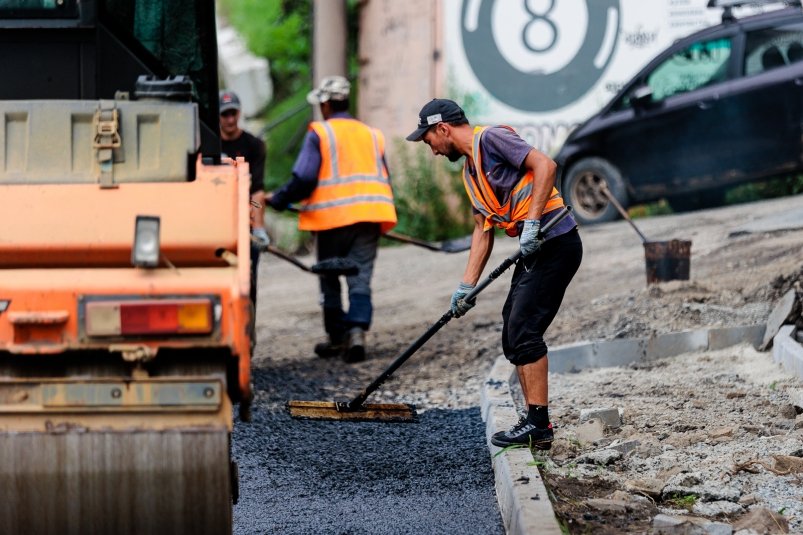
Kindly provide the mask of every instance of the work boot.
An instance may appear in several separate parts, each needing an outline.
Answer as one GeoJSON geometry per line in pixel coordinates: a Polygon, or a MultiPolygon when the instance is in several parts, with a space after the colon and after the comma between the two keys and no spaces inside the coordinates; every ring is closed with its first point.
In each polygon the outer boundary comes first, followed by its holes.
{"type": "Polygon", "coordinates": [[[346,350],[343,356],[343,360],[348,363],[354,363],[362,361],[365,359],[365,331],[359,327],[354,327],[349,330],[346,350]]]}
{"type": "Polygon", "coordinates": [[[314,348],[314,352],[321,358],[331,358],[343,355],[346,349],[346,346],[342,337],[334,337],[330,336],[328,340],[324,342],[317,343],[314,348]]]}
{"type": "Polygon", "coordinates": [[[501,431],[494,434],[491,439],[492,444],[501,447],[516,445],[528,446],[532,449],[539,450],[550,450],[554,438],[553,429],[551,422],[546,428],[538,428],[534,424],[530,423],[526,417],[521,417],[518,423],[511,429],[507,431],[501,431]]]}

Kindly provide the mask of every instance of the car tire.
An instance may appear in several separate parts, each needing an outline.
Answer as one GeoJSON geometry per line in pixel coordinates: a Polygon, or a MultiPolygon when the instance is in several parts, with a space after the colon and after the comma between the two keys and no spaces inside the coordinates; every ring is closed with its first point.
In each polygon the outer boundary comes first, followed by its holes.
{"type": "Polygon", "coordinates": [[[623,207],[627,208],[629,202],[627,192],[620,171],[608,161],[598,157],[590,157],[579,160],[569,168],[562,182],[562,194],[566,203],[572,206],[575,219],[582,224],[595,224],[613,220],[620,216],[617,209],[602,192],[602,184],[607,184],[608,189],[623,207]]]}

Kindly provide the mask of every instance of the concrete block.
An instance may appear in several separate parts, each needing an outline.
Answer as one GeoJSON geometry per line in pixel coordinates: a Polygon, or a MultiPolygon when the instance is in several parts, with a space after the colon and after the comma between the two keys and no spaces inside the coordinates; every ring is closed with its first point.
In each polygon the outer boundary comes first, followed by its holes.
{"type": "Polygon", "coordinates": [[[604,436],[605,425],[598,419],[591,419],[580,424],[576,428],[575,433],[578,441],[585,445],[593,443],[603,438],[604,436]]]}
{"type": "Polygon", "coordinates": [[[600,421],[608,427],[617,428],[621,426],[621,419],[619,409],[615,408],[593,408],[589,409],[581,409],[579,419],[581,423],[592,419],[596,419],[600,421]]]}
{"type": "Polygon", "coordinates": [[[780,300],[770,314],[767,320],[766,330],[760,348],[763,350],[767,349],[770,343],[790,316],[794,310],[796,301],[796,291],[793,289],[787,292],[780,300]]]}
{"type": "Polygon", "coordinates": [[[550,350],[550,372],[559,373],[566,373],[591,368],[622,366],[642,360],[646,355],[647,338],[635,338],[633,339],[623,339],[583,342],[561,346],[550,350]]]}
{"type": "Polygon", "coordinates": [[[722,328],[713,328],[709,330],[708,339],[708,349],[713,351],[744,343],[750,343],[755,349],[761,345],[766,328],[764,324],[757,325],[732,327],[722,328]]]}
{"type": "Polygon", "coordinates": [[[780,328],[778,333],[773,339],[773,346],[772,353],[774,362],[779,363],[789,372],[795,374],[798,378],[803,379],[803,345],[795,341],[793,336],[795,329],[795,325],[785,325],[780,328]]]}
{"type": "Polygon", "coordinates": [[[593,357],[594,349],[594,342],[584,341],[564,345],[549,349],[549,360],[550,372],[557,373],[566,373],[575,372],[587,368],[589,363],[593,357]]]}
{"type": "Polygon", "coordinates": [[[684,331],[659,335],[652,337],[648,340],[647,351],[647,358],[652,359],[669,357],[692,352],[702,351],[708,349],[708,331],[704,329],[699,330],[684,331]]]}

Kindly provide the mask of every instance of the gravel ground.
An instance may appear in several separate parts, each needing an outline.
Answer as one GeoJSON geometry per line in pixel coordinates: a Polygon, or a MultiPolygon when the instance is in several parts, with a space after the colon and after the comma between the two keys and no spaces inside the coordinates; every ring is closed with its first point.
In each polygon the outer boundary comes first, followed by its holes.
{"type": "Polygon", "coordinates": [[[745,345],[718,351],[683,355],[624,368],[611,368],[550,376],[555,419],[561,423],[546,472],[558,496],[567,479],[591,481],[606,488],[602,495],[557,499],[556,508],[574,531],[644,533],[657,513],[693,515],[730,523],[753,508],[782,511],[791,531],[803,531],[803,458],[799,472],[783,476],[773,471],[776,456],[803,457],[803,415],[798,416],[794,406],[802,390],[800,380],[773,363],[771,356],[745,345]],[[602,408],[620,409],[623,426],[602,431],[591,422],[580,422],[580,411],[602,408]],[[601,497],[617,500],[631,512],[624,515],[587,499],[601,497]],[[652,496],[650,503],[634,488],[652,496]]]}

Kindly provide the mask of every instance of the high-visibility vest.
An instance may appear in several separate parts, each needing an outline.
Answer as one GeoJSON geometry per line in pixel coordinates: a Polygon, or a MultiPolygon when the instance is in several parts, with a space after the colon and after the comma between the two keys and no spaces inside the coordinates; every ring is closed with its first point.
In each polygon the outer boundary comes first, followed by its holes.
{"type": "Polygon", "coordinates": [[[299,230],[319,231],[342,227],[361,222],[379,223],[383,233],[393,228],[397,221],[392,192],[383,158],[385,147],[384,137],[380,131],[351,118],[335,118],[320,122],[311,122],[310,127],[320,138],[321,163],[317,186],[309,198],[302,203],[299,224],[299,230]]]}
{"type": "MultiPolygon", "coordinates": [[[[480,141],[483,133],[489,127],[475,127],[473,135],[472,154],[476,176],[472,176],[469,170],[468,160],[464,165],[463,182],[472,205],[485,219],[483,230],[487,231],[494,226],[504,229],[508,235],[513,236],[517,234],[516,223],[525,220],[531,203],[534,177],[532,171],[528,171],[513,188],[505,204],[500,204],[492,188],[482,167],[480,141]]],[[[553,186],[551,195],[544,209],[544,214],[563,207],[564,203],[557,189],[553,186]]],[[[512,131],[510,127],[504,126],[512,131]]]]}

